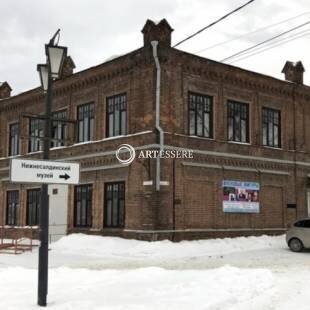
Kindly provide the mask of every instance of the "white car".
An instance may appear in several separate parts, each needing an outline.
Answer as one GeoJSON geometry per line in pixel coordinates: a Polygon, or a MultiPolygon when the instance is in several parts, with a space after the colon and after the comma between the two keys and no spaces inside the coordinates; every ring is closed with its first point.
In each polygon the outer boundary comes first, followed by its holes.
{"type": "Polygon", "coordinates": [[[310,218],[306,218],[297,221],[289,228],[286,234],[286,241],[290,249],[294,252],[300,252],[305,248],[309,248],[310,250],[310,218]]]}

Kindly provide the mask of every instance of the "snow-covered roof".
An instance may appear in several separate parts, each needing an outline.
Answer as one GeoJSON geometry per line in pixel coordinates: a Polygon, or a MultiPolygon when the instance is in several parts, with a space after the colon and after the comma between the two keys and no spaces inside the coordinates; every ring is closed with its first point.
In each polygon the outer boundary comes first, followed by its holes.
{"type": "Polygon", "coordinates": [[[119,57],[123,56],[123,54],[115,54],[113,55],[112,55],[104,60],[104,62],[107,62],[115,59],[119,57]]]}

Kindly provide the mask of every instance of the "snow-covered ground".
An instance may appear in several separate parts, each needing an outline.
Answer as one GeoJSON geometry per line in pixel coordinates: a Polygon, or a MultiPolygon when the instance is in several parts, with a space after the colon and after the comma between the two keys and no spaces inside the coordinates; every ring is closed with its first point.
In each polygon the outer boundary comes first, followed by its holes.
{"type": "MultiPolygon", "coordinates": [[[[174,243],[168,241],[150,242],[75,234],[65,237],[51,245],[49,283],[48,308],[58,310],[89,310],[104,309],[119,310],[123,309],[136,310],[188,309],[193,310],[244,310],[263,310],[272,309],[277,310],[310,309],[310,252],[296,254],[289,251],[286,245],[284,236],[272,237],[267,236],[229,239],[219,239],[174,243]]],[[[37,250],[19,255],[0,254],[0,309],[17,310],[37,309],[36,302],[37,280],[37,250]]]]}

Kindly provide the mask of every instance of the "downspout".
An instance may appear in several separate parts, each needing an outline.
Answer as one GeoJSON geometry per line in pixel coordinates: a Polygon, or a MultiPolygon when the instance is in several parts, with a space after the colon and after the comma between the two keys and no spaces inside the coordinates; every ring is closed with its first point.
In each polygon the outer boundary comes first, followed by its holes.
{"type": "MultiPolygon", "coordinates": [[[[153,55],[156,67],[157,72],[156,77],[156,121],[155,126],[159,133],[159,135],[160,153],[164,150],[164,135],[163,130],[160,125],[160,93],[161,87],[160,83],[161,75],[161,70],[157,52],[158,41],[151,41],[151,44],[153,48],[153,55]]],[[[161,154],[159,154],[156,159],[156,191],[160,191],[160,174],[161,170],[160,155],[161,154]]]]}
{"type": "Polygon", "coordinates": [[[294,138],[293,142],[294,152],[294,192],[296,208],[295,209],[295,220],[299,219],[298,218],[298,209],[297,196],[298,198],[297,192],[298,188],[297,183],[297,169],[296,160],[297,145],[296,141],[297,137],[296,136],[296,86],[297,85],[293,84],[293,112],[294,120],[293,122],[294,138]]]}

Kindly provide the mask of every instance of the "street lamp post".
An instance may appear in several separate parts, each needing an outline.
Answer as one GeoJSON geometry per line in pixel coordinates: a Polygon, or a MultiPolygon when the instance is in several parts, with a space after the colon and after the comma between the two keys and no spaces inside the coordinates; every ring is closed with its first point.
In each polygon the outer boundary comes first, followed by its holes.
{"type": "MultiPolygon", "coordinates": [[[[55,41],[56,37],[59,36],[60,30],[58,30],[47,45],[45,47],[47,62],[46,64],[39,64],[37,67],[40,77],[41,84],[46,96],[44,123],[43,152],[43,160],[49,160],[49,151],[51,144],[51,122],[52,98],[53,80],[60,77],[63,64],[67,54],[67,48],[59,46],[55,41]]],[[[39,306],[46,306],[47,302],[48,284],[48,241],[49,219],[49,204],[48,185],[43,183],[41,193],[40,218],[39,222],[40,232],[39,261],[38,264],[38,300],[37,302],[39,306]]]]}

